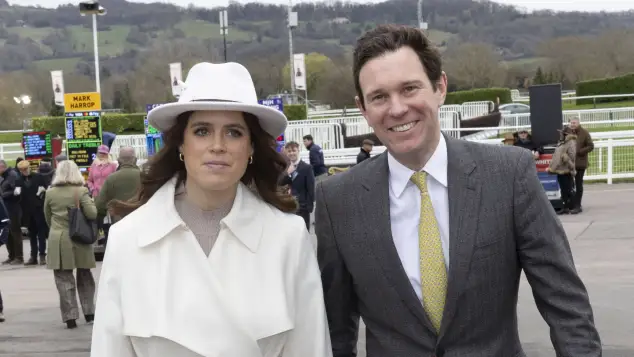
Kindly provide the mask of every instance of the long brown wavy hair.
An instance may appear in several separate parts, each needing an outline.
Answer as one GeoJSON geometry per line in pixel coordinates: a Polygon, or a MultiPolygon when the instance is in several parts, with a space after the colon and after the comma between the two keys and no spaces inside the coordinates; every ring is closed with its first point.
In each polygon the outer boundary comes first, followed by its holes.
{"type": "MultiPolygon", "coordinates": [[[[288,192],[281,189],[279,182],[288,165],[287,161],[284,156],[276,151],[276,142],[274,138],[263,130],[259,124],[258,118],[249,113],[244,113],[244,118],[249,130],[253,148],[253,162],[248,166],[241,180],[245,185],[255,188],[262,199],[283,212],[296,213],[298,206],[296,200],[288,192]]],[[[184,162],[179,159],[179,148],[182,144],[184,139],[184,133],[192,112],[187,112],[178,116],[176,123],[171,129],[163,134],[164,147],[156,154],[150,158],[143,168],[141,174],[141,186],[135,198],[128,201],[112,201],[109,205],[110,210],[116,217],[122,217],[132,212],[144,204],[168,181],[177,175],[177,186],[186,180],[187,174],[184,162]]]]}

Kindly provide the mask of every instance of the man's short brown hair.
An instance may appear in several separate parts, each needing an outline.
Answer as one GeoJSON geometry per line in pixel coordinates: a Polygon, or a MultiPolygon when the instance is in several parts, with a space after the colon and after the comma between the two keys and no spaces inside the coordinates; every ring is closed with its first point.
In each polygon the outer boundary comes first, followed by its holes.
{"type": "Polygon", "coordinates": [[[362,145],[366,145],[373,146],[375,145],[373,141],[369,139],[364,139],[362,143],[362,145]]]}
{"type": "Polygon", "coordinates": [[[360,87],[359,78],[360,71],[367,62],[373,59],[381,56],[388,52],[394,52],[403,47],[410,47],[418,56],[423,66],[426,73],[430,80],[435,91],[442,74],[441,54],[420,29],[409,26],[386,24],[388,25],[380,25],[373,29],[367,32],[358,39],[353,54],[353,71],[355,88],[360,101],[364,105],[363,95],[360,87]]]}
{"type": "Polygon", "coordinates": [[[290,141],[285,144],[285,149],[296,148],[300,149],[298,148],[300,147],[298,143],[294,141],[290,141]]]}

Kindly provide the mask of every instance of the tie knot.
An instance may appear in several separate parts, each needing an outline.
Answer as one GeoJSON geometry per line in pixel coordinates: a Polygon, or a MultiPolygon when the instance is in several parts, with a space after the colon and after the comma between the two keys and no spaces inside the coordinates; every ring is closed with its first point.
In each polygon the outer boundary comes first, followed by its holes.
{"type": "Polygon", "coordinates": [[[422,193],[426,193],[427,191],[427,184],[426,180],[427,174],[426,172],[417,172],[412,175],[410,180],[417,186],[422,193]]]}

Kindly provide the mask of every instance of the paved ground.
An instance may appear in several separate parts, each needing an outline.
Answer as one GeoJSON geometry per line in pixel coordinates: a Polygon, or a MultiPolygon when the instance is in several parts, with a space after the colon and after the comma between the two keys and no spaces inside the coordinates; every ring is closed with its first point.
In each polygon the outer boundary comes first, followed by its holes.
{"type": "MultiPolygon", "coordinates": [[[[634,310],[632,306],[634,290],[634,230],[630,230],[634,203],[634,185],[593,185],[588,187],[584,203],[585,212],[578,216],[567,216],[562,218],[572,246],[579,271],[588,288],[605,349],[604,357],[634,357],[634,310]]],[[[0,324],[0,357],[88,357],[91,327],[82,323],[75,331],[66,330],[60,320],[57,297],[51,273],[43,268],[4,268],[0,269],[0,284],[5,302],[6,323],[0,324]]],[[[528,285],[523,281],[519,303],[520,334],[528,357],[550,357],[556,355],[550,347],[547,327],[536,309],[528,285]]],[[[363,338],[360,342],[360,357],[365,357],[363,338]]],[[[4,247],[0,251],[0,261],[5,259],[6,251],[4,247]]],[[[98,268],[95,273],[98,277],[98,268]]]]}

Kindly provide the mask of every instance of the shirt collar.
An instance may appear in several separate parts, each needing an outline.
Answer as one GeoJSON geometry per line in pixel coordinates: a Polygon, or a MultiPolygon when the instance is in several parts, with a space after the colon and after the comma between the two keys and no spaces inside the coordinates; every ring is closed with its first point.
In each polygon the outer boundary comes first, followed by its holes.
{"type": "MultiPolygon", "coordinates": [[[[445,137],[441,133],[438,144],[434,152],[426,164],[421,171],[425,172],[434,179],[445,187],[447,187],[447,173],[448,161],[446,141],[445,137]]],[[[389,181],[390,187],[393,192],[397,197],[401,196],[410,181],[411,176],[414,174],[414,171],[408,168],[399,162],[388,152],[389,181]]]]}

